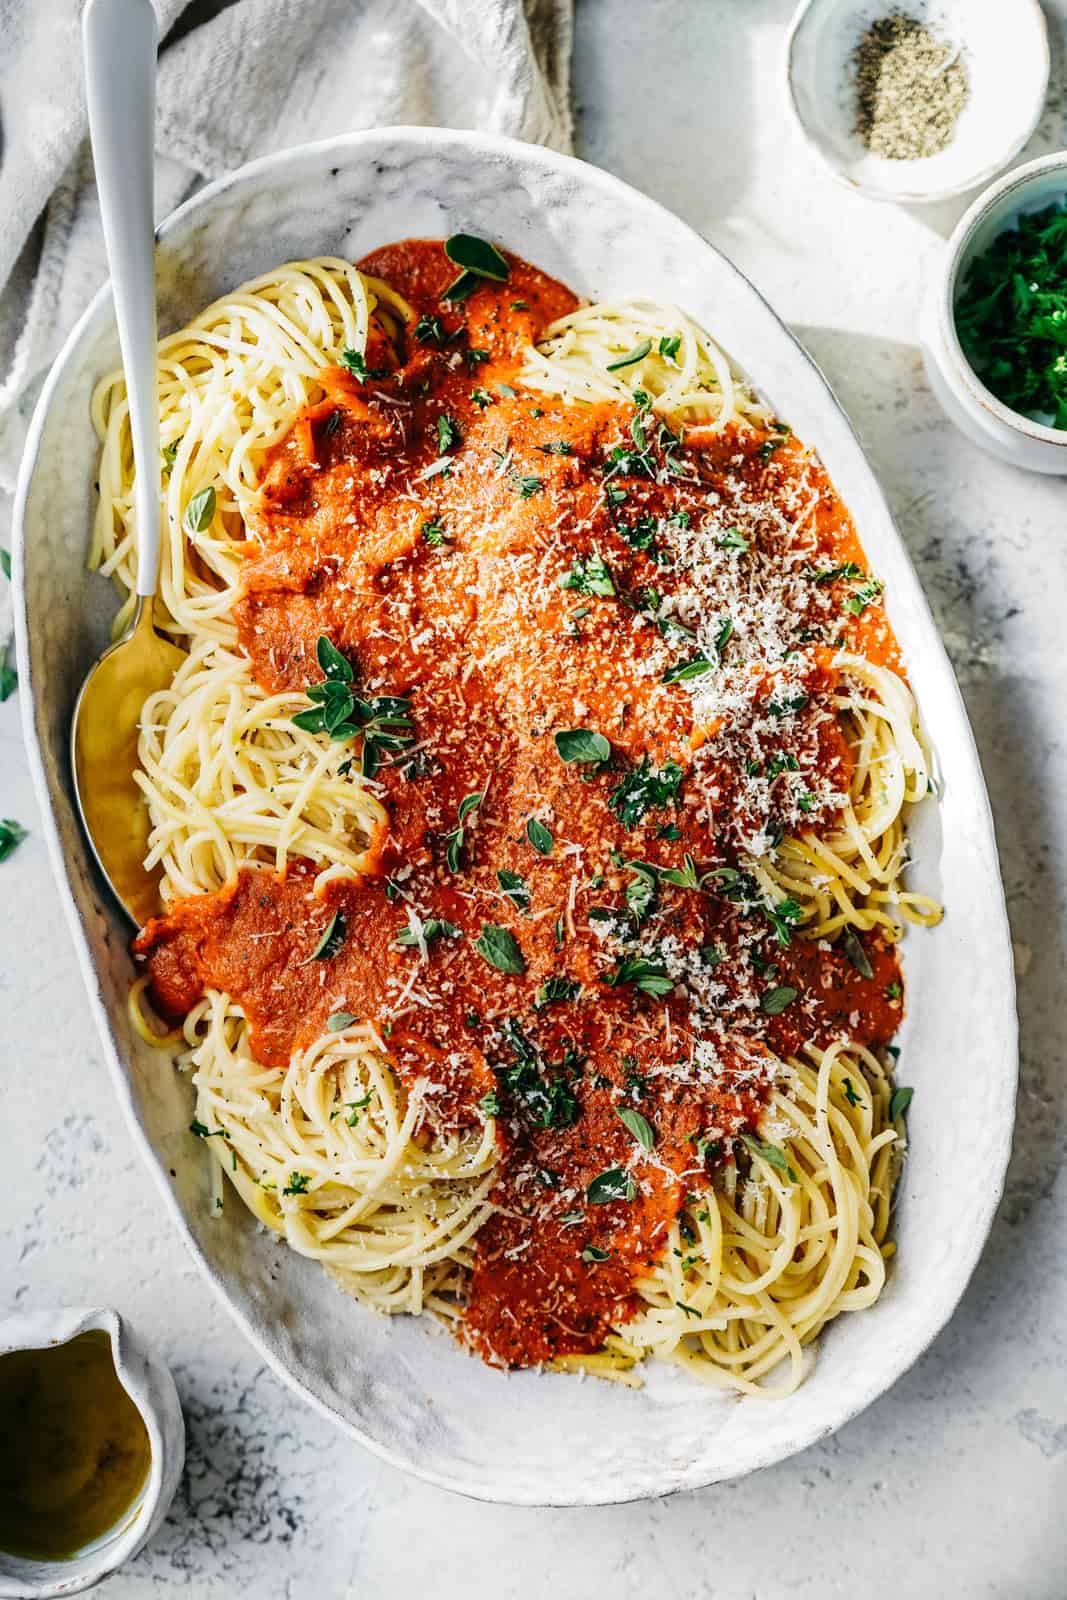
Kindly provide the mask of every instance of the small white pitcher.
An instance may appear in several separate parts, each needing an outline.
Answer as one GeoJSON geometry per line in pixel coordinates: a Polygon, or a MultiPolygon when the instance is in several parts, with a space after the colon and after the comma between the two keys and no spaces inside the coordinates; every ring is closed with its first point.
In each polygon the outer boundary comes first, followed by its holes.
{"type": "Polygon", "coordinates": [[[124,1516],[112,1531],[83,1552],[67,1560],[34,1560],[0,1551],[0,1596],[7,1600],[38,1600],[76,1594],[90,1588],[139,1551],[160,1525],[175,1494],[184,1463],[185,1429],[177,1391],[168,1369],[151,1355],[123,1318],[111,1309],[68,1308],[12,1315],[0,1322],[0,1357],[14,1352],[62,1346],[84,1332],[98,1330],[108,1334],[116,1375],[140,1413],[148,1435],[150,1454],[149,1475],[133,1517],[124,1516]]]}

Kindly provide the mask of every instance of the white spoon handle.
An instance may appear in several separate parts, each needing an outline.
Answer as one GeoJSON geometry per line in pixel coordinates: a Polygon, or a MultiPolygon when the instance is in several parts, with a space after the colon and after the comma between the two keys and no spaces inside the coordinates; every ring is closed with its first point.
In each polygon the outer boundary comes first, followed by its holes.
{"type": "Polygon", "coordinates": [[[134,499],[137,540],[137,595],[152,596],[158,584],[161,486],[156,348],[157,338],[154,260],[154,135],[157,23],[151,0],[89,0],[83,15],[83,41],[89,126],[129,404],[135,471],[134,499]]]}

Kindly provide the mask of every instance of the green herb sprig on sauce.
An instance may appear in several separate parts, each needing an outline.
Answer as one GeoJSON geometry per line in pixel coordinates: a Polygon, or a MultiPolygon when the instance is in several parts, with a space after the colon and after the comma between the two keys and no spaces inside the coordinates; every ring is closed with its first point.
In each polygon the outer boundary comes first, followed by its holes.
{"type": "Polygon", "coordinates": [[[457,233],[447,240],[444,247],[447,258],[462,269],[460,273],[444,292],[443,299],[453,304],[468,298],[482,280],[507,282],[510,270],[508,262],[494,245],[475,236],[457,233]]]}
{"type": "Polygon", "coordinates": [[[385,755],[411,745],[414,741],[410,699],[394,696],[379,696],[364,700],[354,693],[354,672],[350,663],[326,635],[318,637],[316,651],[318,663],[324,674],[323,681],[308,687],[305,692],[313,704],[310,709],[292,716],[293,724],[308,733],[326,733],[332,741],[345,742],[361,734],[363,738],[361,766],[364,777],[374,777],[385,755]]]}

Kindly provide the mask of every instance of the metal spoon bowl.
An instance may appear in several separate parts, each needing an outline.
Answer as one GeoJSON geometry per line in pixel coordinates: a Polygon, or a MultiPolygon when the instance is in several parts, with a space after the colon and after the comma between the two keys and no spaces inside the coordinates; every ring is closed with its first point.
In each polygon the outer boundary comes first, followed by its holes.
{"type": "Polygon", "coordinates": [[[90,132],[128,396],[135,468],[134,501],[137,543],[137,604],[131,628],[90,670],[76,702],[71,734],[75,797],[93,852],[115,897],[138,926],[159,911],[159,872],[145,869],[150,824],[145,799],[135,780],[140,712],[150,694],[169,685],[185,654],[155,631],[154,608],[159,566],[161,481],[159,443],[153,165],[157,23],[150,0],[89,0],[82,22],[90,132]]]}

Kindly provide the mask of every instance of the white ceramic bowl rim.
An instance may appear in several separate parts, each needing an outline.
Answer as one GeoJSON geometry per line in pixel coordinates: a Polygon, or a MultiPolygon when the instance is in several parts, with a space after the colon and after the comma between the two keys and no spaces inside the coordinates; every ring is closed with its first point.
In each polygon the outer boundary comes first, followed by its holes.
{"type": "MultiPolygon", "coordinates": [[[[25,577],[24,521],[42,438],[56,392],[83,337],[108,315],[110,288],[102,288],[66,342],[44,386],[31,425],[16,495],[14,557],[17,643],[25,684],[22,706],[27,743],[49,849],[116,1092],[169,1213],[204,1274],[264,1361],[308,1403],[382,1458],[427,1480],[485,1500],[524,1504],[603,1504],[698,1487],[767,1466],[831,1433],[886,1391],[936,1337],[955,1309],[983,1248],[1003,1186],[1014,1106],[1017,1050],[1013,975],[1002,884],[987,884],[991,917],[989,991],[997,994],[998,1047],[990,1114],[996,1126],[995,1147],[962,1231],[938,1281],[938,1293],[923,1303],[921,1324],[867,1365],[848,1393],[822,1395],[820,1412],[783,1440],[749,1439],[727,1467],[712,1473],[698,1459],[678,1467],[668,1480],[615,1483],[585,1479],[562,1494],[553,1483],[500,1483],[450,1475],[449,1470],[373,1435],[290,1370],[270,1336],[234,1298],[196,1240],[142,1122],[129,1072],[124,1068],[70,879],[36,721],[25,577]]],[[[167,218],[157,231],[161,242],[201,209],[258,177],[313,163],[322,171],[356,154],[371,162],[398,150],[436,152],[505,169],[510,164],[565,180],[584,195],[594,190],[609,208],[629,214],[638,208],[648,224],[706,257],[720,254],[668,211],[619,180],[576,159],[499,136],[453,130],[396,127],[341,136],[266,156],[206,186],[167,218]]],[[[957,709],[954,733],[973,793],[974,821],[996,876],[992,820],[965,711],[926,603],[901,545],[898,586],[919,618],[930,648],[926,680],[957,709]]],[[[892,529],[892,519],[853,430],[817,367],[742,274],[726,262],[723,266],[752,305],[792,347],[809,386],[833,417],[840,449],[864,467],[866,497],[879,522],[892,529]]],[[[732,352],[744,364],[744,349],[732,352]]]]}
{"type": "Polygon", "coordinates": [[[938,318],[947,351],[955,366],[955,375],[980,405],[1013,430],[1045,443],[1067,446],[1067,430],[1042,424],[1015,411],[1003,403],[980,379],[967,359],[959,339],[954,314],[955,292],[966,252],[974,235],[993,209],[1004,199],[1027,187],[1033,180],[1060,169],[1064,178],[1064,198],[1067,199],[1067,150],[1037,158],[1012,171],[982,193],[963,216],[951,235],[947,245],[938,300],[938,318]]]}
{"type": "Polygon", "coordinates": [[[149,1472],[132,1516],[128,1507],[110,1530],[86,1550],[62,1562],[18,1559],[26,1574],[12,1579],[0,1572],[0,1595],[16,1600],[40,1600],[82,1592],[119,1568],[145,1539],[164,1492],[165,1468],[165,1442],[157,1413],[145,1383],[139,1381],[131,1369],[130,1336],[125,1320],[110,1308],[73,1308],[16,1314],[0,1322],[0,1357],[20,1351],[63,1347],[85,1332],[100,1331],[107,1333],[117,1377],[137,1409],[148,1434],[150,1454],[149,1472]]]}
{"type": "MultiPolygon", "coordinates": [[[[994,178],[1025,146],[1036,130],[1044,107],[1051,64],[1046,18],[1038,0],[1012,0],[1016,6],[1026,4],[1037,22],[1043,50],[1043,88],[1034,105],[1032,115],[996,158],[991,159],[964,179],[949,185],[908,190],[891,189],[867,178],[858,179],[842,169],[823,147],[823,142],[811,129],[798,100],[794,79],[795,53],[800,32],[821,0],[800,0],[787,34],[784,51],[784,72],[788,105],[797,129],[838,183],[879,202],[925,205],[957,198],[994,178]]],[[[906,5],[895,7],[887,5],[887,9],[907,9],[906,5]]]]}

